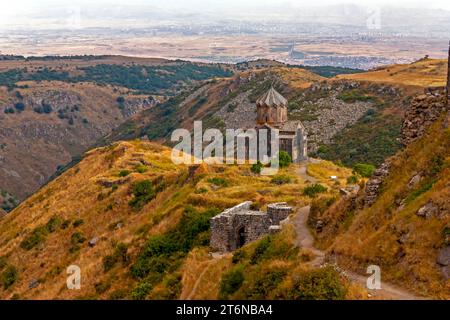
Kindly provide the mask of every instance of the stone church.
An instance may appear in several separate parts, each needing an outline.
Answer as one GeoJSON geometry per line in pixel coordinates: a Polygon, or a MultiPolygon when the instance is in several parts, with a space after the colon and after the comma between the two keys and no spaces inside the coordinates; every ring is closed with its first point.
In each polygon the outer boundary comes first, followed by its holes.
{"type": "Polygon", "coordinates": [[[279,129],[279,150],[287,152],[291,157],[293,162],[296,163],[307,159],[307,136],[306,131],[303,125],[300,121],[288,121],[287,108],[288,101],[272,87],[256,101],[257,114],[256,125],[255,128],[259,135],[259,129],[267,129],[269,133],[268,135],[270,138],[270,130],[275,129],[279,129]]]}

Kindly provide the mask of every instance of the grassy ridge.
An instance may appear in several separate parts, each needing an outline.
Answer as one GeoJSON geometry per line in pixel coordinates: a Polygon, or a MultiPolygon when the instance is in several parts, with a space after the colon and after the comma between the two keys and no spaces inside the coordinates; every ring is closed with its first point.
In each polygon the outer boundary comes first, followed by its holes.
{"type": "Polygon", "coordinates": [[[57,71],[46,68],[31,73],[24,69],[16,69],[10,70],[0,73],[0,85],[13,89],[18,81],[60,81],[76,83],[89,81],[101,84],[108,84],[121,86],[144,93],[156,93],[176,87],[180,86],[183,82],[202,80],[215,77],[226,77],[232,74],[229,70],[226,70],[217,65],[200,65],[187,62],[177,65],[148,66],[138,65],[128,66],[101,64],[93,66],[76,68],[84,74],[75,76],[66,71],[57,71]]]}

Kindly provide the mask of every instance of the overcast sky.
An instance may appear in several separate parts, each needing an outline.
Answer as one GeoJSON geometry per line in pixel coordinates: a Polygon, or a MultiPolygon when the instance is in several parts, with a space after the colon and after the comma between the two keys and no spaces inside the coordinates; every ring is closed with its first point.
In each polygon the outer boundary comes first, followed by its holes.
{"type": "MultiPolygon", "coordinates": [[[[105,19],[105,14],[95,17],[96,10],[113,9],[114,16],[106,14],[107,18],[121,19],[121,13],[130,12],[121,7],[132,7],[134,14],[152,12],[153,7],[158,8],[158,12],[167,12],[171,14],[204,13],[220,17],[245,17],[254,14],[270,17],[274,13],[270,10],[276,8],[277,13],[289,14],[301,12],[302,7],[317,7],[344,4],[356,4],[369,7],[380,6],[392,6],[410,8],[443,9],[450,11],[450,0],[430,0],[424,1],[408,0],[301,0],[0,0],[1,7],[0,14],[0,29],[7,29],[25,25],[29,28],[47,26],[47,19],[60,19],[65,17],[68,12],[79,12],[84,16],[88,11],[95,24],[101,18],[105,19]],[[145,11],[139,12],[139,6],[147,6],[145,11]]],[[[147,18],[155,18],[150,13],[147,18]]],[[[327,14],[326,9],[322,13],[327,14]]]]}
{"type": "Polygon", "coordinates": [[[429,0],[425,1],[409,0],[316,0],[312,1],[308,0],[94,0],[0,0],[3,5],[0,14],[6,12],[19,14],[24,11],[26,11],[33,7],[45,7],[66,5],[69,6],[85,6],[93,3],[107,5],[149,5],[172,9],[175,8],[184,8],[188,7],[199,11],[208,10],[215,10],[226,7],[231,7],[235,8],[252,6],[253,7],[260,7],[278,5],[284,4],[296,7],[308,6],[331,5],[346,3],[351,3],[370,6],[377,5],[391,5],[409,7],[441,8],[450,10],[450,1],[446,0],[429,0]]]}

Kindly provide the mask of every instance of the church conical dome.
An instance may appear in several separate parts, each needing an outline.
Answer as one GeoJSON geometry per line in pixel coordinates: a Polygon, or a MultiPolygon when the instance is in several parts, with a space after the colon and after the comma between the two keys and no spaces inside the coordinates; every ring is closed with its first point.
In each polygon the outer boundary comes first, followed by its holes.
{"type": "Polygon", "coordinates": [[[287,104],[287,99],[285,98],[271,86],[271,88],[256,101],[256,104],[262,106],[274,107],[279,106],[286,106],[287,104]]]}

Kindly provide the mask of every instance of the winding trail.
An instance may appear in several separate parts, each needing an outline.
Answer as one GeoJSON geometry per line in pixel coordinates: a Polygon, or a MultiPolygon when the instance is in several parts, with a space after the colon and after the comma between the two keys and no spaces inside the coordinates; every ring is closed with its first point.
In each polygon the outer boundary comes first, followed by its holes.
{"type": "MultiPolygon", "coordinates": [[[[306,206],[299,209],[294,215],[289,218],[286,222],[292,224],[296,231],[297,235],[295,243],[299,247],[310,249],[316,257],[308,263],[313,267],[318,267],[325,262],[325,252],[314,247],[314,239],[307,225],[308,215],[309,217],[310,207],[306,206]]],[[[381,289],[377,290],[368,290],[369,295],[369,299],[380,300],[422,300],[426,298],[417,296],[407,290],[396,287],[385,282],[381,282],[381,289]]],[[[366,287],[367,276],[357,274],[351,271],[343,270],[344,273],[350,281],[357,283],[364,287],[366,287]]]]}
{"type": "Polygon", "coordinates": [[[210,261],[206,261],[202,264],[206,265],[203,267],[203,271],[199,274],[197,279],[188,295],[187,293],[184,298],[183,296],[182,299],[191,300],[192,300],[197,291],[197,289],[203,277],[209,269],[211,265],[212,260],[208,260],[210,261]]]}

